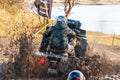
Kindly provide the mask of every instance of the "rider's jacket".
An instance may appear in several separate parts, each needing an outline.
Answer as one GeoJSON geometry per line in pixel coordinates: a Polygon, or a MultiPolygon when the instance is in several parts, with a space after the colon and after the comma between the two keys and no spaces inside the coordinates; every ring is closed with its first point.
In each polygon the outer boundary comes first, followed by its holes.
{"type": "Polygon", "coordinates": [[[75,32],[70,29],[64,21],[57,21],[57,23],[53,26],[48,29],[44,34],[44,36],[46,36],[50,34],[51,34],[50,40],[49,44],[52,49],[55,49],[64,50],[68,47],[68,43],[69,39],[68,41],[68,36],[75,38],[75,32]]]}

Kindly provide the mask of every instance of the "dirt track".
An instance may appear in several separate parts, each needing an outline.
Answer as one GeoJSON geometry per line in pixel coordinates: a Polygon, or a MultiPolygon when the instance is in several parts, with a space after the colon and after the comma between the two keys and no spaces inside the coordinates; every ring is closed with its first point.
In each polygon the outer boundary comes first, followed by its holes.
{"type": "MultiPolygon", "coordinates": [[[[110,71],[110,75],[108,74],[109,76],[108,77],[106,76],[106,78],[110,78],[107,80],[120,80],[119,75],[120,77],[120,66],[116,65],[119,64],[120,64],[120,58],[118,57],[120,57],[119,53],[120,55],[119,51],[120,53],[119,47],[113,47],[115,48],[112,47],[98,44],[94,44],[93,51],[95,53],[96,55],[96,53],[100,55],[103,62],[103,63],[107,64],[111,64],[111,65],[116,67],[112,67],[108,65],[107,65],[103,68],[109,68],[107,66],[111,67],[112,68],[111,71],[109,70],[106,70],[105,72],[106,74],[110,71]],[[110,79],[112,77],[109,77],[111,74],[113,77],[114,79],[110,79]],[[114,76],[117,77],[119,78],[115,79],[114,76]],[[115,76],[116,75],[118,76],[115,76]]],[[[0,52],[0,59],[4,57],[8,57],[5,55],[3,55],[3,53],[7,53],[7,55],[14,53],[16,49],[15,50],[16,46],[14,49],[14,45],[10,50],[9,48],[9,44],[10,44],[8,40],[9,39],[3,38],[1,38],[1,40],[0,47],[1,45],[0,49],[1,47],[0,52]]],[[[57,79],[55,78],[46,78],[44,79],[40,79],[41,80],[58,80],[58,77],[57,79]]],[[[39,47],[39,44],[37,43],[36,47],[39,47]]],[[[104,79],[99,79],[102,80],[106,80],[104,79]]],[[[91,54],[89,55],[93,55],[95,54],[91,54]]],[[[92,45],[91,42],[90,45],[92,45]]],[[[40,80],[38,79],[36,79],[36,80],[40,80]]]]}
{"type": "Polygon", "coordinates": [[[99,54],[102,58],[106,58],[106,60],[109,60],[107,61],[114,65],[115,64],[120,64],[120,47],[115,47],[103,45],[99,44],[95,44],[94,47],[94,52],[99,54]]]}

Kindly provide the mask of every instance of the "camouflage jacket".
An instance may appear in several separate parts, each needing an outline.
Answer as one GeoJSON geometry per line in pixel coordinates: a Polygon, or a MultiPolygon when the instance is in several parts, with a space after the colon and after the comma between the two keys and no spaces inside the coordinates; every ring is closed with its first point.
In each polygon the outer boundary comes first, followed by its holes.
{"type": "Polygon", "coordinates": [[[60,22],[58,21],[55,25],[49,28],[44,34],[44,36],[46,36],[50,34],[51,34],[50,40],[49,44],[52,49],[56,49],[59,50],[57,49],[61,50],[65,50],[68,46],[68,36],[74,38],[75,38],[76,34],[75,36],[74,30],[73,32],[64,22],[60,22]]]}

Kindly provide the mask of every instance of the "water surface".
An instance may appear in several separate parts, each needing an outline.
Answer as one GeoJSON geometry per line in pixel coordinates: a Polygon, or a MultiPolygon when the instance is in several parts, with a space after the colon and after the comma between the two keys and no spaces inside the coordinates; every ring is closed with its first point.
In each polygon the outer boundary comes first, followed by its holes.
{"type": "MultiPolygon", "coordinates": [[[[68,17],[71,19],[73,19],[81,21],[82,25],[82,29],[93,31],[105,33],[110,34],[119,34],[120,36],[120,5],[79,5],[81,6],[77,6],[73,7],[73,8],[70,14],[72,14],[68,17]]],[[[52,12],[52,19],[56,19],[54,18],[60,15],[64,15],[64,10],[62,6],[57,6],[59,7],[53,7],[52,12]]]]}

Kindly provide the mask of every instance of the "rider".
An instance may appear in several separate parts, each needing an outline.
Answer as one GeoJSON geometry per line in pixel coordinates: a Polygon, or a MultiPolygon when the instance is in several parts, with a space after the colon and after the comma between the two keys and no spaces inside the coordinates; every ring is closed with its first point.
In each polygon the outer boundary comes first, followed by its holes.
{"type": "Polygon", "coordinates": [[[71,71],[68,75],[68,76],[67,80],[86,80],[82,72],[78,70],[75,70],[71,71]]]}
{"type": "Polygon", "coordinates": [[[74,46],[71,44],[69,44],[68,37],[68,36],[72,38],[73,40],[74,41],[76,37],[75,33],[73,33],[75,32],[71,30],[67,25],[67,21],[66,17],[62,16],[58,16],[56,24],[48,29],[44,34],[44,36],[48,36],[46,35],[51,34],[50,41],[49,40],[49,45],[48,49],[49,49],[55,52],[66,52],[73,56],[75,56],[74,46]]]}

